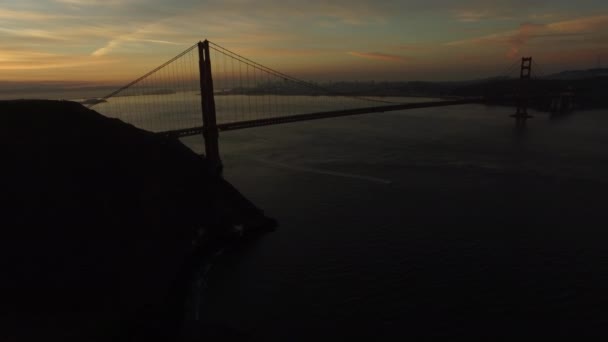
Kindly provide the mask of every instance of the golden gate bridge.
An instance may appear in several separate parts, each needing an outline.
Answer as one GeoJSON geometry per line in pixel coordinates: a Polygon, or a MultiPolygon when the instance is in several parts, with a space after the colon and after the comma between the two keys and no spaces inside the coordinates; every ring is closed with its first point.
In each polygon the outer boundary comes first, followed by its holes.
{"type": "MultiPolygon", "coordinates": [[[[459,105],[485,102],[484,97],[473,97],[443,100],[421,101],[401,100],[395,98],[360,96],[336,91],[323,86],[296,78],[265,66],[212,42],[205,40],[190,47],[175,57],[144,75],[89,105],[106,116],[118,118],[137,127],[160,134],[178,138],[203,134],[206,158],[220,169],[219,132],[309,120],[421,108],[459,105]]],[[[519,84],[511,96],[517,105],[517,112],[513,115],[519,123],[530,117],[527,112],[532,76],[532,58],[528,57],[514,63],[499,76],[504,77],[519,68],[519,84]]]]}

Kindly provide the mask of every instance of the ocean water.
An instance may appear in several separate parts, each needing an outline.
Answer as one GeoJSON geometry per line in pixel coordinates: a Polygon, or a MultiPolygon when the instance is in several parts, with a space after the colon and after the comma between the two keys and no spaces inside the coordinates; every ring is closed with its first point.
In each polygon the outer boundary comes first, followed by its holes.
{"type": "MultiPolygon", "coordinates": [[[[516,338],[567,336],[608,337],[608,110],[577,111],[557,117],[535,111],[524,127],[514,125],[513,108],[478,105],[465,105],[354,116],[248,129],[222,133],[219,139],[225,178],[281,224],[277,231],[225,251],[213,264],[200,306],[201,324],[205,329],[245,340],[278,341],[361,338],[380,340],[423,340],[436,337],[486,336],[492,340],[512,340],[516,338]]],[[[200,137],[184,138],[184,142],[196,151],[203,151],[200,137]]]]}

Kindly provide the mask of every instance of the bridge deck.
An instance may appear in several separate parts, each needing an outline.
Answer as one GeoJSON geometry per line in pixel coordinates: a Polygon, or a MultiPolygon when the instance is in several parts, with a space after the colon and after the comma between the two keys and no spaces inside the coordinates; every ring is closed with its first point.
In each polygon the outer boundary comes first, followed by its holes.
{"type": "MultiPolygon", "coordinates": [[[[391,111],[412,109],[436,107],[481,103],[483,102],[483,98],[473,98],[471,99],[466,99],[443,101],[412,103],[401,104],[360,108],[335,111],[311,113],[268,118],[246,121],[218,124],[219,131],[227,131],[255,127],[272,125],[327,118],[385,112],[391,111]]],[[[178,138],[202,134],[203,130],[202,126],[162,132],[157,133],[178,138]]]]}

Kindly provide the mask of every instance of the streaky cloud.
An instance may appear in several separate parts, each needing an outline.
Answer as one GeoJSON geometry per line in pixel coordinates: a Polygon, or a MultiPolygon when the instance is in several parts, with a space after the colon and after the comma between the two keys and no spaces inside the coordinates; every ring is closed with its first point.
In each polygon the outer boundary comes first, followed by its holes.
{"type": "Polygon", "coordinates": [[[598,15],[554,22],[545,24],[523,23],[516,29],[468,39],[448,42],[444,45],[453,47],[462,46],[478,46],[505,45],[507,48],[506,56],[509,58],[514,58],[518,56],[522,48],[532,40],[540,40],[564,36],[580,35],[587,36],[592,36],[603,33],[608,27],[608,15],[598,15]]]}
{"type": "Polygon", "coordinates": [[[349,54],[349,55],[361,58],[368,59],[387,61],[394,62],[404,62],[408,59],[402,56],[375,52],[360,52],[352,51],[347,53],[349,54]]]}

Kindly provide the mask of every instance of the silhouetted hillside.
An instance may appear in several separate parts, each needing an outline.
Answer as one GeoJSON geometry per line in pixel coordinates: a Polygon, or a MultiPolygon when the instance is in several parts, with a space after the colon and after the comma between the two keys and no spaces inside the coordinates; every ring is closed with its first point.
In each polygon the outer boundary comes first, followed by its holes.
{"type": "Polygon", "coordinates": [[[207,241],[221,239],[234,225],[257,226],[270,223],[258,209],[229,184],[210,170],[205,160],[180,143],[136,128],[115,119],[109,119],[76,103],[49,101],[0,101],[0,149],[2,160],[0,171],[0,226],[0,245],[2,264],[0,341],[73,341],[113,341],[151,335],[157,340],[176,332],[184,313],[184,299],[193,265],[194,241],[203,231],[207,241]]]}
{"type": "MultiPolygon", "coordinates": [[[[533,80],[530,85],[528,91],[529,95],[534,98],[532,105],[544,110],[550,102],[552,97],[558,96],[561,92],[570,92],[574,94],[574,103],[577,108],[603,108],[608,106],[608,77],[596,77],[598,78],[573,80],[551,79],[545,79],[533,80]]],[[[476,83],[465,85],[451,91],[452,95],[461,97],[474,96],[483,96],[491,103],[511,103],[518,94],[520,86],[519,79],[507,79],[494,81],[483,83],[476,83]]]]}
{"type": "Polygon", "coordinates": [[[579,70],[570,70],[564,71],[550,75],[546,77],[547,79],[564,80],[580,80],[591,79],[601,77],[608,77],[608,69],[604,68],[595,68],[597,69],[579,70]]]}

